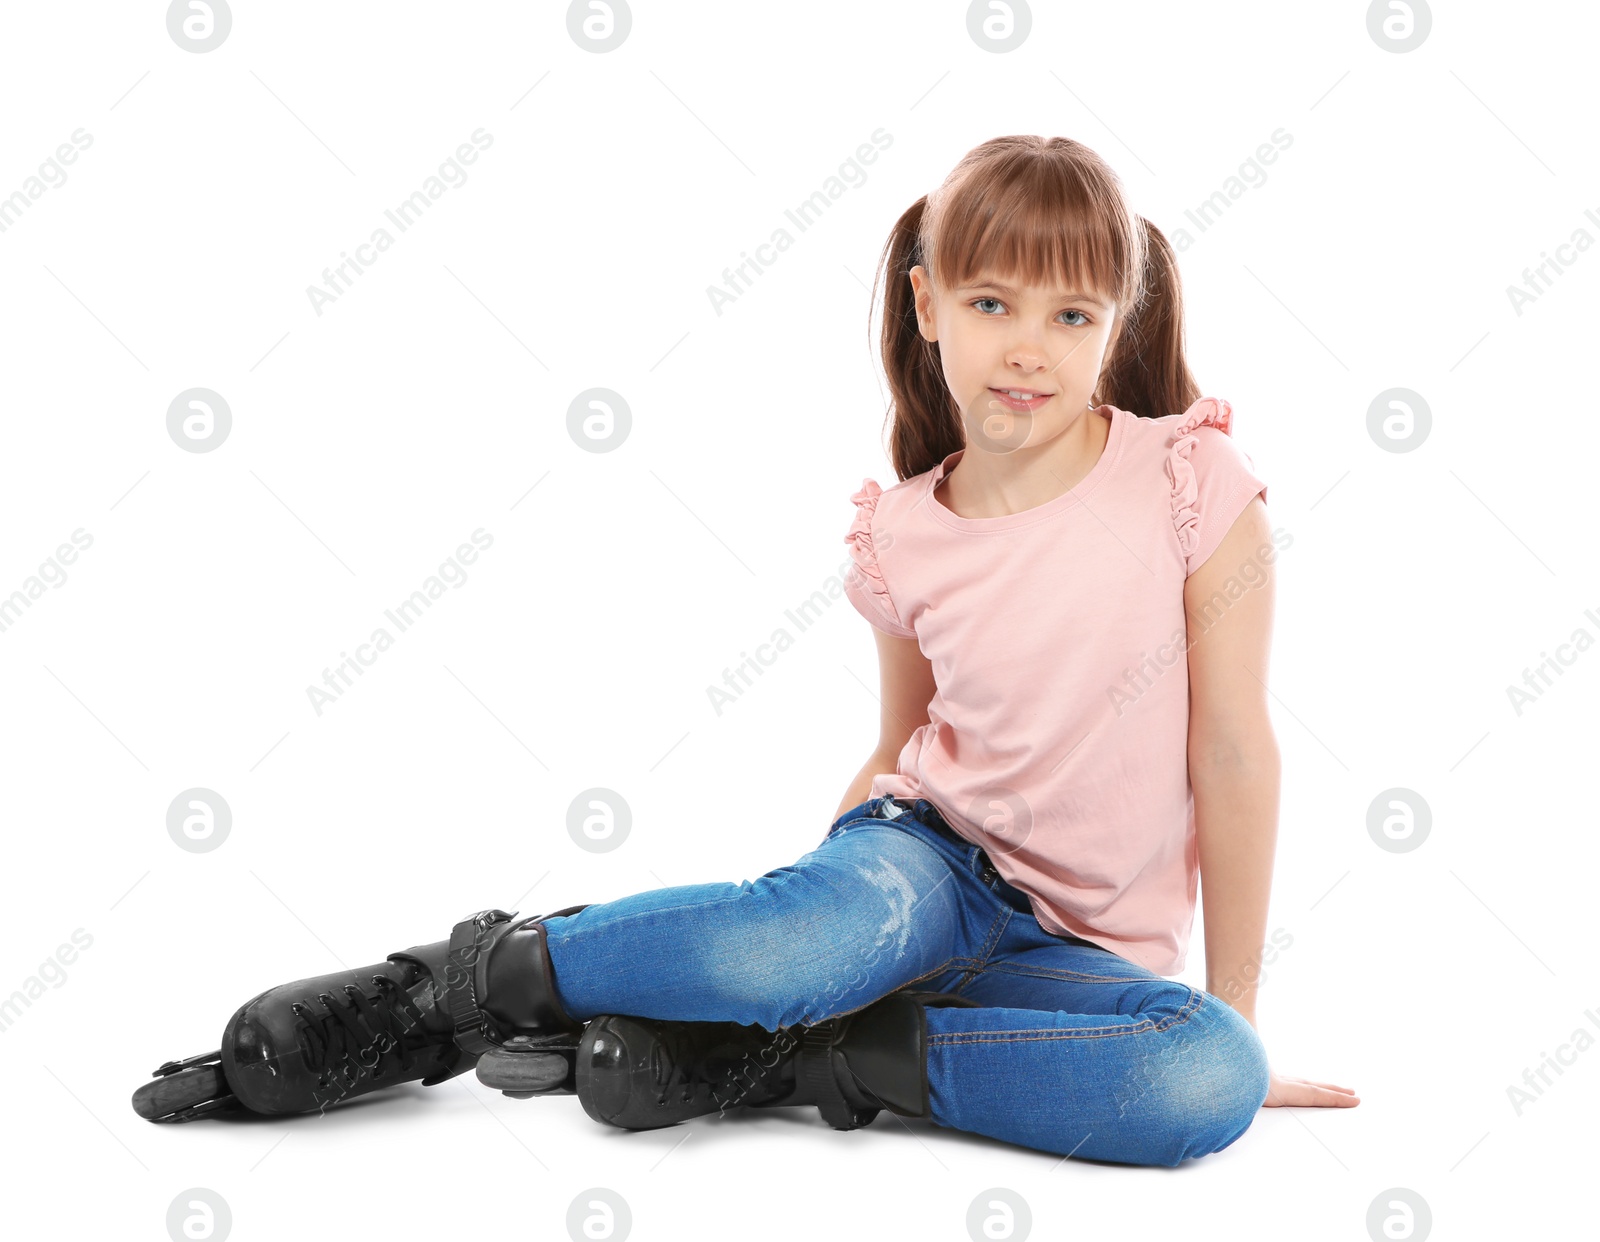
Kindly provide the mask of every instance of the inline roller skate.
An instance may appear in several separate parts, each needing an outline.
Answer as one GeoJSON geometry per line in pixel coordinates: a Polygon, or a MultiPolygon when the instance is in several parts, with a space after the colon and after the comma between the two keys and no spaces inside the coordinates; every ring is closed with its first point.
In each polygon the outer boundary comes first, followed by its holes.
{"type": "Polygon", "coordinates": [[[562,1011],[554,986],[542,920],[587,908],[581,905],[522,920],[495,908],[458,922],[449,939],[393,953],[383,962],[354,971],[339,971],[274,987],[245,1002],[226,1024],[218,1050],[164,1063],[133,1095],[134,1111],[151,1122],[172,1123],[243,1113],[274,1115],[319,1112],[350,1099],[413,1080],[434,1086],[475,1067],[487,1052],[496,1071],[483,1081],[514,1096],[575,1092],[574,1062],[583,1025],[562,1011]]]}
{"type": "Polygon", "coordinates": [[[977,1006],[971,999],[938,991],[900,989],[859,1010],[817,1023],[768,1031],[764,1027],[723,1022],[670,1021],[619,1015],[599,1015],[590,1021],[580,1041],[576,1061],[576,1093],[586,1113],[597,1122],[629,1129],[653,1129],[741,1106],[756,1108],[813,1105],[834,1129],[847,1130],[869,1125],[884,1107],[903,1117],[930,1117],[926,1059],[926,1006],[977,1006]]]}

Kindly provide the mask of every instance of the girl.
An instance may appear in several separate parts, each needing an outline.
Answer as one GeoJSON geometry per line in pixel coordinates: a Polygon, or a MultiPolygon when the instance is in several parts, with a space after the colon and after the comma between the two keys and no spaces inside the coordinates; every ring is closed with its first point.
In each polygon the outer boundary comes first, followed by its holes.
{"type": "MultiPolygon", "coordinates": [[[[1280,763],[1264,700],[1274,579],[1264,483],[1232,439],[1228,402],[1200,396],[1183,357],[1179,273],[1162,233],[1128,209],[1113,171],[1089,149],[1066,138],[1002,137],[971,150],[940,188],[903,213],[885,247],[882,352],[892,396],[894,487],[866,479],[854,496],[845,593],[874,628],[881,668],[881,738],[815,850],[753,881],[671,887],[519,921],[493,910],[458,924],[450,941],[391,956],[391,983],[367,994],[368,1008],[438,988],[419,1014],[402,1074],[438,1082],[476,1062],[483,1081],[512,1091],[573,1091],[593,1119],[642,1130],[733,1107],[815,1105],[836,1129],[864,1126],[882,1109],[1049,1152],[1168,1167],[1234,1143],[1262,1105],[1356,1105],[1350,1089],[1273,1074],[1254,1021],[1275,835],[1280,763]],[[1205,991],[1168,979],[1185,968],[1199,873],[1205,876],[1205,991]]],[[[285,1005],[299,1004],[297,1040],[337,1075],[359,1062],[324,978],[273,990],[239,1012],[226,1036],[287,1091],[297,1081],[272,1046],[285,1005]]]]}

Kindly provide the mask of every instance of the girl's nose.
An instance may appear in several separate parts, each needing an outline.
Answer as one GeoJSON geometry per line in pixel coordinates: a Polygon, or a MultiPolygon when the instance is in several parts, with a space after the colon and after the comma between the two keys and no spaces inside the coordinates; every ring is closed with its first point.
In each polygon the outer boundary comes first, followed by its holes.
{"type": "Polygon", "coordinates": [[[1049,368],[1050,362],[1047,346],[1043,333],[1036,329],[1018,325],[1014,330],[1007,347],[1006,362],[1022,380],[1039,375],[1049,368]]]}
{"type": "Polygon", "coordinates": [[[1009,374],[1020,384],[1026,384],[1046,377],[1050,369],[1049,360],[1042,348],[1026,343],[1014,343],[1007,353],[1006,362],[1009,374]]]}

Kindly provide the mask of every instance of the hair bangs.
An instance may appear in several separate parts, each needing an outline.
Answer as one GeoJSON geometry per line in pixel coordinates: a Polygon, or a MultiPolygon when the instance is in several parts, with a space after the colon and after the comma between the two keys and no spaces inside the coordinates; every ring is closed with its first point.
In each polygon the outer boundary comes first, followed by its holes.
{"type": "Polygon", "coordinates": [[[1045,142],[1043,149],[1019,150],[1009,159],[989,159],[984,176],[952,177],[926,220],[930,272],[946,289],[968,285],[986,276],[1017,283],[1057,282],[1057,288],[1099,296],[1124,311],[1138,298],[1143,256],[1132,253],[1136,231],[1120,210],[1120,195],[1094,183],[1098,179],[1066,150],[1045,142]]]}

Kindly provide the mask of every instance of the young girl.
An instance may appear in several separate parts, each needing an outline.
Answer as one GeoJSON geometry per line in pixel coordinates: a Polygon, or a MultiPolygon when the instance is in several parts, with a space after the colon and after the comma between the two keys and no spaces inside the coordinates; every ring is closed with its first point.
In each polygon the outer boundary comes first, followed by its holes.
{"type": "MultiPolygon", "coordinates": [[[[1004,137],[982,144],[899,219],[885,249],[882,354],[893,398],[894,487],[863,481],[849,533],[848,599],[874,625],[881,670],[881,738],[815,850],[752,881],[676,886],[524,920],[492,910],[458,924],[450,940],[393,955],[365,989],[354,971],[349,1003],[416,1013],[387,1081],[442,1080],[476,1063],[484,1082],[520,1093],[573,1092],[595,1120],[642,1130],[729,1108],[812,1104],[838,1129],[864,1126],[881,1110],[1076,1157],[1167,1166],[1229,1146],[1266,1105],[1356,1105],[1350,1089],[1273,1074],[1253,1014],[1276,830],[1280,763],[1265,704],[1274,558],[1263,483],[1232,438],[1228,403],[1199,395],[1183,357],[1180,288],[1174,257],[1160,231],[1128,209],[1113,171],[1088,148],[1064,138],[1004,137]],[[1205,992],[1166,978],[1185,968],[1199,873],[1205,876],[1205,992]]],[[[261,1111],[305,1111],[312,1078],[341,1098],[385,1085],[383,1061],[351,1038],[327,976],[263,993],[228,1025],[228,1087],[261,1111]],[[250,1097],[252,1069],[280,1093],[250,1097]]]]}

